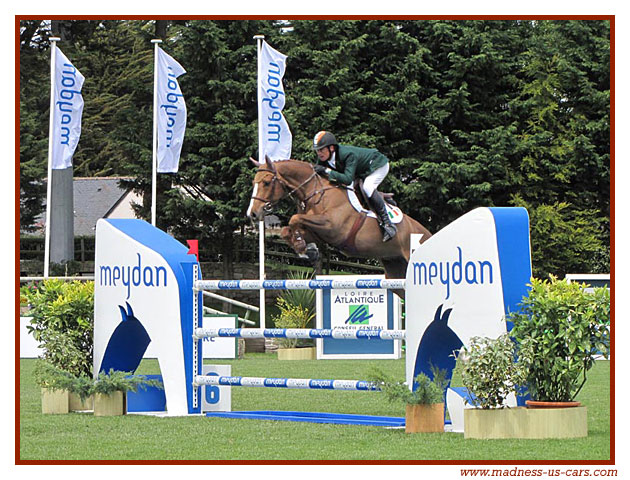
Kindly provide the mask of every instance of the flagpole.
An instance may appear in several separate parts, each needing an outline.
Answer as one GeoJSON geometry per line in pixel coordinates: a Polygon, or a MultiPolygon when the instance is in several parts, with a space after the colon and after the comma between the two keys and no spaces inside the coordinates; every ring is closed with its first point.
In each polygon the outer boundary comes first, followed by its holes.
{"type": "Polygon", "coordinates": [[[156,212],[157,182],[157,166],[158,130],[157,126],[158,120],[158,107],[157,103],[158,91],[158,49],[163,40],[160,39],[154,39],[150,41],[154,46],[154,78],[153,101],[153,133],[152,156],[152,189],[151,212],[151,224],[156,227],[156,212]]]}
{"type": "MultiPolygon", "coordinates": [[[[262,42],[264,39],[264,35],[256,35],[253,37],[257,42],[257,97],[258,119],[258,141],[259,163],[264,163],[265,159],[263,149],[263,132],[262,123],[260,119],[262,108],[262,100],[260,94],[259,84],[260,80],[259,76],[261,71],[261,58],[262,42]]],[[[265,246],[264,239],[264,216],[263,220],[259,221],[259,276],[262,282],[265,278],[265,259],[264,250],[265,246]]],[[[260,323],[260,328],[265,328],[265,319],[266,315],[265,308],[265,290],[261,288],[260,293],[259,315],[260,323]]]]}
{"type": "Polygon", "coordinates": [[[45,231],[44,275],[46,279],[49,275],[50,249],[50,229],[51,207],[52,181],[52,171],[53,137],[55,102],[54,94],[55,84],[56,45],[56,42],[62,39],[59,37],[50,37],[51,60],[50,69],[51,78],[50,83],[50,101],[49,124],[48,164],[47,177],[47,193],[46,208],[45,231]]]}

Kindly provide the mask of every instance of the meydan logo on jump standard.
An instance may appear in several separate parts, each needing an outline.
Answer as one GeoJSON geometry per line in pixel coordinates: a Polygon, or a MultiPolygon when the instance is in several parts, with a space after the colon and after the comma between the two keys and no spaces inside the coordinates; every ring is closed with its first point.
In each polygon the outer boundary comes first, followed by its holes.
{"type": "Polygon", "coordinates": [[[148,287],[167,287],[167,271],[165,267],[159,266],[144,265],[141,254],[137,253],[137,265],[101,265],[99,269],[99,275],[98,279],[100,286],[111,287],[117,287],[121,285],[126,287],[127,293],[126,299],[130,299],[132,287],[137,287],[141,286],[148,287]]]}
{"type": "Polygon", "coordinates": [[[431,262],[427,264],[424,262],[413,262],[413,285],[432,285],[440,283],[446,287],[446,300],[450,297],[451,289],[451,285],[458,285],[462,284],[473,285],[477,285],[492,284],[494,280],[493,267],[492,263],[488,260],[470,260],[465,257],[461,247],[457,246],[457,257],[452,261],[431,262]]]}

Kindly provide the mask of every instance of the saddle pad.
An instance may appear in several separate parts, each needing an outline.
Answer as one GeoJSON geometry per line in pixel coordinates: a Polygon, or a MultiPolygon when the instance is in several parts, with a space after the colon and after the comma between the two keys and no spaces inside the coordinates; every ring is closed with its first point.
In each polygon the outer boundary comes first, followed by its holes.
{"type": "MultiPolygon", "coordinates": [[[[364,209],[361,204],[354,190],[352,189],[346,189],[347,194],[349,202],[358,213],[366,212],[368,217],[376,218],[376,215],[373,211],[364,209]]],[[[393,224],[397,224],[401,222],[403,218],[403,214],[401,210],[397,207],[391,205],[385,202],[386,207],[390,220],[393,224]]]]}

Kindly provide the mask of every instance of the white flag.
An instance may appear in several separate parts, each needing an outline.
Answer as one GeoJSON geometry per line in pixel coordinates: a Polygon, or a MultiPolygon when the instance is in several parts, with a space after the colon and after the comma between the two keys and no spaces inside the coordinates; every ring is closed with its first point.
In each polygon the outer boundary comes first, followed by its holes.
{"type": "Polygon", "coordinates": [[[52,131],[52,169],[66,169],[72,165],[72,157],[78,144],[81,132],[81,120],[84,103],[81,92],[84,81],[84,77],[72,64],[55,44],[55,77],[53,86],[54,110],[52,131]]]}
{"type": "Polygon", "coordinates": [[[285,95],[282,80],[285,70],[287,56],[270,47],[263,39],[262,43],[260,67],[258,74],[258,95],[260,106],[259,128],[262,128],[262,158],[268,157],[272,160],[290,159],[292,143],[292,134],[282,113],[285,103],[285,95]]]}
{"type": "Polygon", "coordinates": [[[157,97],[158,115],[158,138],[157,161],[157,173],[173,173],[178,171],[179,160],[185,134],[187,112],[185,102],[176,78],[187,72],[180,64],[158,47],[157,97]]]}

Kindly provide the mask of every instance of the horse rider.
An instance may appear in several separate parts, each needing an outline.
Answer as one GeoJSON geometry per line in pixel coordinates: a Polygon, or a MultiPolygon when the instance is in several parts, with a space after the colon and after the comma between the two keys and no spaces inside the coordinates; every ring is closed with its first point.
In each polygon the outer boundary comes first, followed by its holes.
{"type": "Polygon", "coordinates": [[[314,168],[318,174],[328,176],[330,180],[346,185],[351,185],[356,178],[363,178],[362,189],[371,206],[377,215],[379,224],[383,232],[383,242],[387,242],[395,236],[397,232],[396,226],[392,224],[388,215],[383,197],[377,188],[389,172],[389,161],[387,157],[375,149],[371,149],[339,144],[332,132],[320,131],[315,136],[313,140],[313,148],[318,156],[318,161],[314,168]]]}

